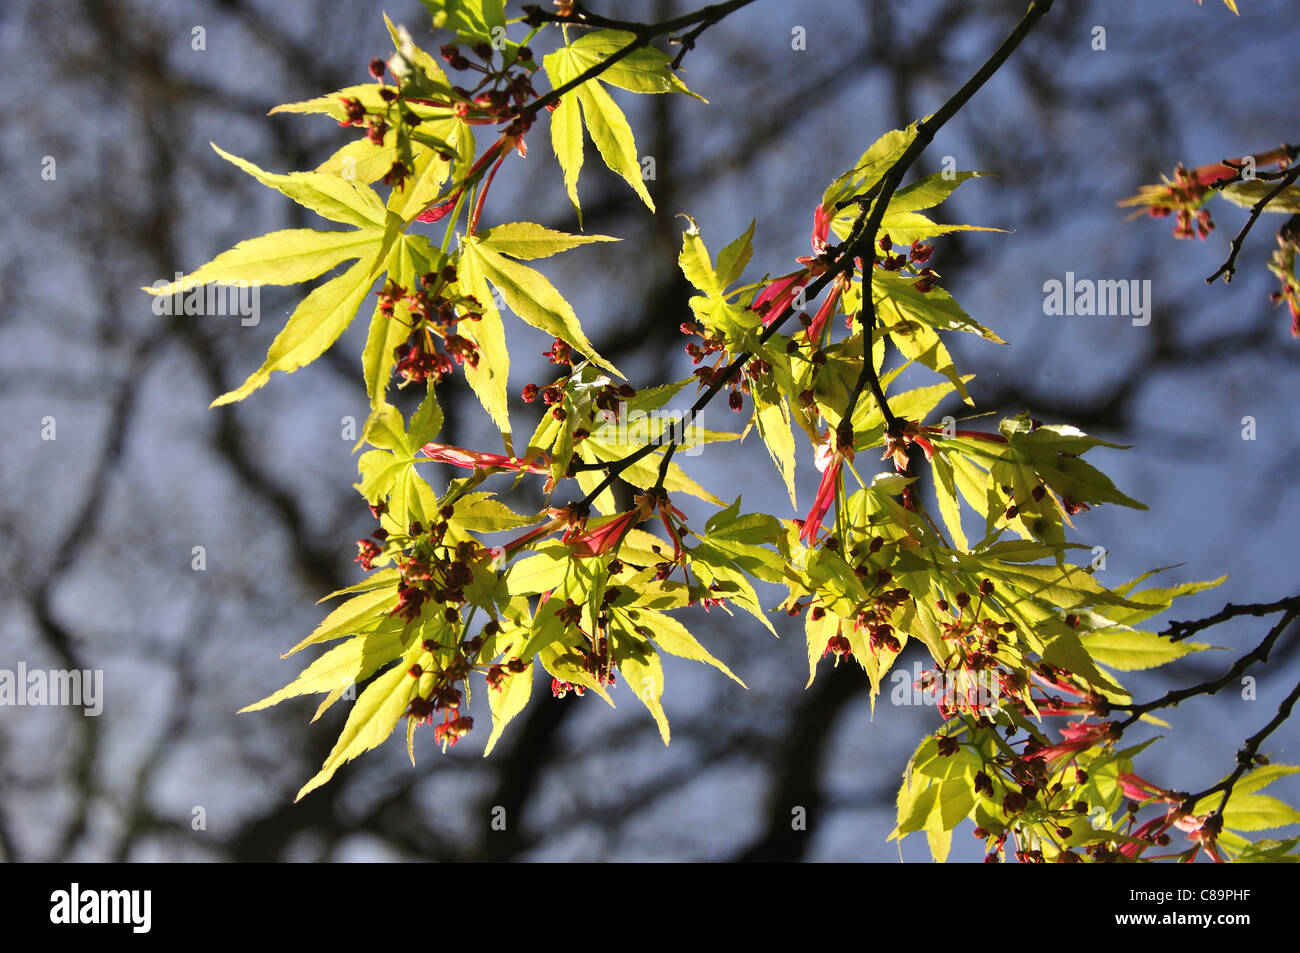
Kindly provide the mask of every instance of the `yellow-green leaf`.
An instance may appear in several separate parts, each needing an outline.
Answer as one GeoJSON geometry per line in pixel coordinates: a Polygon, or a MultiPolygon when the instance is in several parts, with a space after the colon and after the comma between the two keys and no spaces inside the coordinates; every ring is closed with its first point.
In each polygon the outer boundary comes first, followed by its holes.
{"type": "Polygon", "coordinates": [[[512,432],[508,408],[508,378],[510,366],[510,356],[506,343],[505,328],[487,279],[487,275],[480,259],[475,254],[463,254],[458,263],[458,284],[463,292],[476,298],[481,307],[481,319],[476,322],[461,322],[460,333],[474,341],[480,352],[478,367],[468,364],[464,366],[467,381],[501,433],[508,435],[512,432]]]}
{"type": "Polygon", "coordinates": [[[1300,772],[1300,766],[1280,764],[1272,764],[1255,767],[1235,784],[1233,796],[1255,792],[1280,779],[1300,772]]]}
{"type": "Polygon", "coordinates": [[[655,719],[662,739],[666,746],[670,742],[670,728],[661,701],[664,683],[662,665],[656,653],[652,650],[648,650],[641,656],[629,655],[619,660],[618,667],[627,686],[646,707],[655,719]]]}
{"type": "Polygon", "coordinates": [[[1081,634],[1080,640],[1087,651],[1100,664],[1123,671],[1143,670],[1163,665],[1185,656],[1211,648],[1208,644],[1189,642],[1177,642],[1150,632],[1120,629],[1111,629],[1081,634]]]}
{"type": "Polygon", "coordinates": [[[594,144],[608,167],[624,178],[651,211],[655,211],[655,206],[644,182],[631,128],[625,116],[609,94],[598,83],[586,82],[576,90],[583,112],[584,121],[594,144]]]}
{"type": "Polygon", "coordinates": [[[679,264],[685,277],[695,287],[710,297],[718,297],[723,289],[715,270],[708,249],[693,222],[691,226],[683,234],[683,244],[679,259],[679,264]]]}
{"type": "MultiPolygon", "coordinates": [[[[633,51],[604,69],[599,78],[603,82],[635,93],[652,94],[679,92],[689,95],[703,102],[708,102],[693,92],[672,72],[670,56],[652,47],[643,47],[633,51]]],[[[607,59],[636,40],[634,35],[623,31],[597,30],[579,37],[567,48],[573,62],[578,63],[580,72],[607,59]]]]}
{"type": "MultiPolygon", "coordinates": [[[[339,767],[363,753],[380,745],[387,739],[407,708],[414,686],[414,681],[408,673],[406,665],[401,662],[374,680],[358,698],[336,743],[320,771],[302,787],[295,798],[295,802],[330,780],[339,767]]],[[[422,651],[417,644],[411,651],[422,651]]]]}
{"type": "Polygon", "coordinates": [[[241,242],[189,274],[164,286],[143,288],[149,293],[160,296],[170,295],[212,282],[281,285],[297,284],[319,276],[342,262],[372,254],[382,240],[382,232],[374,228],[346,231],[324,231],[302,228],[276,231],[241,242]]]}
{"type": "Polygon", "coordinates": [[[224,158],[264,184],[281,192],[296,202],[330,220],[365,228],[385,225],[385,208],[376,193],[365,184],[318,172],[295,172],[287,174],[268,173],[249,161],[233,155],[212,144],[213,149],[224,158]]]}
{"type": "Polygon", "coordinates": [[[754,419],[760,436],[782,476],[793,507],[798,508],[795,484],[796,447],[789,420],[789,413],[783,397],[778,399],[780,403],[770,403],[755,401],[754,419]]]}
{"type": "Polygon", "coordinates": [[[271,346],[264,364],[238,388],[217,398],[210,406],[220,406],[241,400],[266,383],[273,371],[290,373],[314,360],[327,350],[351,323],[373,282],[371,273],[372,262],[363,260],[316,289],[301,302],[271,346]]]}
{"type": "Polygon", "coordinates": [[[385,663],[400,653],[405,638],[399,629],[394,631],[379,630],[359,635],[327,651],[303,670],[293,682],[263,699],[240,709],[240,713],[264,709],[292,697],[308,694],[340,691],[365,679],[385,663]]]}
{"type": "Polygon", "coordinates": [[[391,581],[378,588],[362,592],[333,609],[314,631],[282,656],[286,658],[310,645],[357,633],[363,627],[371,624],[379,617],[386,616],[396,603],[397,581],[391,581]]]}
{"type": "Polygon", "coordinates": [[[377,145],[366,138],[358,139],[344,145],[317,167],[315,171],[336,176],[346,180],[356,180],[369,184],[383,177],[400,157],[396,131],[389,128],[382,145],[377,145]]]}
{"type": "Polygon", "coordinates": [[[1234,792],[1230,797],[1223,812],[1224,827],[1236,830],[1250,831],[1284,827],[1300,823],[1300,812],[1284,802],[1271,796],[1258,794],[1238,794],[1234,792]]]}
{"type": "Polygon", "coordinates": [[[489,706],[492,716],[492,728],[484,752],[484,757],[488,756],[492,751],[508,723],[525,708],[531,696],[533,681],[533,664],[528,664],[523,672],[509,675],[499,690],[488,689],[489,706]]]}
{"type": "Polygon", "coordinates": [[[530,260],[545,258],[584,244],[620,241],[616,238],[602,235],[572,235],[548,228],[538,224],[525,222],[515,222],[496,226],[478,234],[481,244],[497,252],[517,259],[530,260]]]}
{"type": "Polygon", "coordinates": [[[584,159],[584,142],[578,102],[574,96],[567,95],[561,98],[557,107],[550,117],[551,141],[554,153],[563,173],[565,187],[581,227],[582,215],[577,192],[577,182],[584,159]]]}
{"type": "Polygon", "coordinates": [[[344,88],[334,92],[307,100],[279,105],[271,109],[269,114],[312,114],[327,115],[341,122],[348,117],[343,104],[344,100],[357,99],[369,112],[381,112],[387,109],[388,105],[381,97],[379,84],[371,82],[344,88]]]}
{"type": "Polygon", "coordinates": [[[675,617],[650,610],[636,609],[628,612],[629,624],[636,627],[640,634],[651,639],[662,650],[672,655],[713,666],[743,687],[747,687],[725,664],[713,656],[675,617]]]}
{"type": "Polygon", "coordinates": [[[623,376],[614,366],[599,356],[582,330],[570,305],[540,272],[506,257],[485,246],[476,238],[469,238],[464,241],[461,259],[462,268],[468,260],[497,289],[513,312],[527,323],[565,341],[605,370],[623,376]]]}

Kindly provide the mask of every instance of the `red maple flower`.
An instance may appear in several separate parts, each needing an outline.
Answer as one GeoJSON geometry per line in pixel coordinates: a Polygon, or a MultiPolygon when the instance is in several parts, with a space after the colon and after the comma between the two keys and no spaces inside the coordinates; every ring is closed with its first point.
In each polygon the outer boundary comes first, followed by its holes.
{"type": "MultiPolygon", "coordinates": [[[[492,168],[487,173],[487,179],[481,191],[470,221],[470,234],[474,230],[483,207],[485,197],[498,170],[512,148],[523,158],[527,151],[524,136],[531,122],[517,118],[490,147],[475,162],[467,173],[460,187],[446,198],[430,206],[416,216],[417,220],[423,222],[437,222],[451,212],[459,200],[466,186],[475,184],[490,164],[492,168]]],[[[480,119],[466,118],[472,124],[497,121],[493,119],[480,119]]]]}
{"type": "Polygon", "coordinates": [[[655,494],[655,508],[666,530],[674,545],[673,563],[675,563],[681,558],[683,550],[681,535],[682,530],[689,532],[685,526],[686,514],[671,504],[666,493],[661,490],[655,494]]]}
{"type": "Polygon", "coordinates": [[[1117,781],[1125,796],[1134,801],[1139,803],[1153,799],[1158,799],[1172,806],[1171,811],[1180,806],[1185,798],[1175,792],[1162,788],[1134,773],[1123,773],[1118,776],[1117,781]]]}
{"type": "Polygon", "coordinates": [[[575,555],[579,557],[591,557],[605,554],[616,550],[630,530],[648,518],[655,509],[655,499],[650,493],[636,496],[636,505],[633,509],[621,514],[597,528],[572,539],[575,555]]]}
{"type": "Polygon", "coordinates": [[[835,657],[835,665],[838,666],[839,662],[852,654],[852,649],[848,639],[841,635],[836,635],[831,637],[828,641],[822,657],[832,653],[835,657]]]}
{"type": "Polygon", "coordinates": [[[473,726],[473,719],[469,716],[459,716],[435,726],[435,742],[441,745],[444,751],[450,746],[454,746],[458,740],[471,731],[473,726]]]}
{"type": "Polygon", "coordinates": [[[1097,744],[1114,739],[1115,722],[1103,722],[1088,724],[1075,722],[1062,730],[1063,741],[1055,745],[1039,748],[1025,756],[1031,760],[1037,759],[1050,763],[1092,747],[1097,744]]]}
{"type": "MultiPolygon", "coordinates": [[[[1140,853],[1156,842],[1157,838],[1164,834],[1173,821],[1169,814],[1150,819],[1131,832],[1130,836],[1148,843],[1127,842],[1118,849],[1120,854],[1131,859],[1136,859],[1140,853]]],[[[1168,837],[1164,837],[1158,842],[1163,843],[1168,843],[1168,837]]]]}
{"type": "MultiPolygon", "coordinates": [[[[823,256],[827,249],[827,241],[829,234],[830,214],[819,205],[814,214],[814,225],[811,242],[815,255],[795,259],[804,266],[801,270],[784,275],[771,282],[750,305],[750,309],[760,315],[765,325],[777,319],[795,300],[809,282],[825,273],[827,266],[823,256]]],[[[823,303],[814,322],[818,327],[818,334],[832,313],[843,289],[837,280],[836,289],[830,297],[835,298],[834,303],[823,303]]],[[[811,339],[815,339],[810,325],[809,334],[811,339]]]]}
{"type": "Polygon", "coordinates": [[[815,456],[815,463],[823,475],[812,506],[804,523],[800,537],[806,546],[812,546],[821,527],[822,520],[835,499],[844,460],[853,458],[851,449],[836,450],[834,439],[828,432],[826,442],[818,446],[815,456]]]}
{"type": "MultiPolygon", "coordinates": [[[[495,160],[499,164],[506,154],[507,142],[511,137],[501,136],[474,164],[464,178],[465,183],[472,183],[480,176],[487,165],[495,160]]],[[[423,222],[437,222],[451,212],[460,198],[465,186],[463,185],[448,197],[437,203],[430,206],[416,216],[417,220],[423,222]]]]}
{"type": "Polygon", "coordinates": [[[828,325],[838,306],[844,291],[848,286],[850,280],[842,273],[832,283],[831,288],[815,315],[809,323],[806,331],[808,341],[814,344],[819,343],[822,335],[828,325]]]}
{"type": "Polygon", "coordinates": [[[899,420],[902,429],[897,433],[886,433],[884,452],[881,459],[886,460],[893,458],[898,473],[907,473],[908,461],[907,447],[914,442],[922,448],[928,460],[932,459],[934,451],[933,445],[922,432],[929,428],[921,428],[917,421],[899,420]]]}
{"type": "Polygon", "coordinates": [[[510,456],[492,453],[475,451],[453,446],[430,442],[423,447],[422,451],[428,458],[455,466],[476,470],[485,469],[502,469],[545,474],[549,473],[549,462],[545,454],[538,454],[538,462],[510,456]]]}
{"type": "Polygon", "coordinates": [[[500,547],[494,548],[494,559],[504,559],[519,549],[535,540],[564,528],[565,533],[562,539],[567,542],[584,528],[587,517],[585,510],[581,510],[575,505],[547,509],[546,513],[552,518],[548,521],[500,547]],[[495,554],[499,548],[500,556],[495,554]]]}
{"type": "Polygon", "coordinates": [[[424,210],[416,216],[417,221],[428,223],[438,222],[453,210],[463,192],[463,188],[453,193],[445,200],[424,210]]]}
{"type": "Polygon", "coordinates": [[[1222,819],[1212,816],[1208,818],[1185,818],[1180,822],[1175,822],[1175,826],[1185,830],[1184,824],[1190,821],[1197,823],[1195,827],[1187,832],[1188,839],[1199,844],[1201,850],[1215,863],[1226,863],[1217,846],[1217,839],[1222,827],[1222,819]]]}

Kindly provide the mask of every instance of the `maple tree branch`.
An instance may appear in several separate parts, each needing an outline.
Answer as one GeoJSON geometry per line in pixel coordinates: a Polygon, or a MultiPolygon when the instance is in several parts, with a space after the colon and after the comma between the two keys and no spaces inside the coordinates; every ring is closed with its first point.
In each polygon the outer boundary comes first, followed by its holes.
{"type": "Polygon", "coordinates": [[[677,444],[675,441],[669,443],[664,455],[660,463],[654,490],[659,491],[664,489],[664,485],[670,462],[676,448],[677,444]]]}
{"type": "MultiPolygon", "coordinates": [[[[1289,170],[1285,167],[1300,155],[1300,146],[1285,143],[1277,148],[1263,153],[1252,153],[1236,159],[1225,158],[1219,161],[1218,166],[1232,170],[1233,175],[1210,182],[1208,186],[1212,191],[1219,192],[1232,185],[1247,181],[1245,174],[1247,169],[1264,165],[1279,164],[1279,170],[1253,172],[1253,178],[1263,181],[1275,181],[1286,176],[1289,170]]],[[[1204,170],[1196,169],[1194,174],[1204,170]]]]}
{"type": "Polygon", "coordinates": [[[1122,731],[1138,720],[1142,715],[1158,709],[1175,706],[1190,698],[1202,695],[1213,695],[1237,678],[1256,662],[1266,662],[1276,641],[1300,614],[1300,604],[1293,604],[1287,610],[1283,617],[1253,650],[1240,657],[1224,675],[1186,688],[1172,690],[1154,701],[1138,704],[1110,703],[1109,708],[1130,711],[1129,717],[1118,723],[1118,730],[1122,731]]]}
{"type": "Polygon", "coordinates": [[[1230,244],[1230,251],[1227,259],[1216,271],[1205,279],[1206,284],[1212,284],[1221,274],[1226,282],[1230,282],[1236,271],[1236,261],[1246,237],[1267,205],[1300,177],[1300,165],[1296,165],[1285,174],[1269,192],[1265,193],[1252,207],[1248,218],[1230,244]]]}
{"type": "Polygon", "coordinates": [[[575,462],[571,468],[573,471],[607,469],[606,477],[575,506],[579,508],[589,507],[602,492],[626,469],[655,450],[660,445],[656,440],[645,444],[626,456],[617,461],[598,461],[593,463],[575,462]]]}
{"type": "Polygon", "coordinates": [[[1300,699],[1300,681],[1280,704],[1273,718],[1262,728],[1248,739],[1236,755],[1236,766],[1231,774],[1205,790],[1184,799],[1183,806],[1190,812],[1197,802],[1219,791],[1223,791],[1223,797],[1211,817],[1221,820],[1225,808],[1236,784],[1245,773],[1256,765],[1256,757],[1262,742],[1289,718],[1295,705],[1300,699]]]}
{"type": "MultiPolygon", "coordinates": [[[[852,269],[856,258],[866,252],[873,263],[875,236],[890,198],[906,172],[932,140],[936,132],[953,117],[1005,62],[1034,26],[1052,8],[1053,0],[1031,0],[1026,12],[1013,30],[979,69],[943,106],[919,125],[914,140],[883,176],[880,184],[866,194],[877,196],[869,211],[865,204],[848,238],[834,249],[831,263],[824,273],[804,288],[804,300],[812,300],[842,272],[852,269]]],[[[572,470],[607,469],[607,478],[581,501],[588,506],[621,472],[666,442],[662,434],[618,461],[594,464],[580,463],[574,465],[572,470]]],[[[754,351],[743,351],[737,355],[700,395],[685,415],[683,426],[689,426],[696,416],[754,355],[754,351]]],[[[887,421],[892,417],[875,374],[870,355],[870,336],[868,332],[864,370],[856,390],[869,383],[887,421]]],[[[759,339],[760,346],[768,341],[797,309],[792,301],[765,329],[759,339]]],[[[864,313],[870,307],[870,320],[863,325],[874,327],[875,311],[868,288],[864,293],[864,313]]],[[[717,7],[737,7],[744,4],[735,2],[717,7]]]]}
{"type": "Polygon", "coordinates": [[[674,70],[678,69],[686,54],[694,49],[697,39],[707,30],[722,18],[718,15],[711,15],[685,34],[669,37],[668,41],[669,45],[680,45],[680,49],[670,64],[670,68],[674,70]]]}
{"type": "MultiPolygon", "coordinates": [[[[535,27],[548,23],[613,29],[633,34],[633,39],[609,56],[560,86],[541,96],[521,109],[521,114],[531,116],[589,80],[596,78],[615,64],[660,36],[677,33],[692,27],[697,27],[681,41],[692,46],[696,37],[706,28],[756,0],[729,0],[713,4],[681,16],[649,24],[608,18],[589,11],[580,3],[573,3],[568,13],[543,11],[535,4],[525,5],[523,23],[535,27]]],[[[671,65],[675,69],[689,46],[685,46],[671,65]]]]}
{"type": "Polygon", "coordinates": [[[853,440],[852,417],[864,385],[869,386],[885,421],[887,434],[894,435],[901,433],[900,422],[891,410],[874,366],[874,360],[872,354],[874,333],[877,326],[877,319],[873,305],[869,324],[863,326],[863,352],[864,366],[855,383],[836,431],[837,445],[851,447],[853,440]]]}
{"type": "MultiPolygon", "coordinates": [[[[872,263],[879,229],[888,206],[908,169],[929,145],[940,128],[947,123],[1000,68],[1042,17],[1051,9],[1052,0],[1033,0],[1017,25],[983,65],[940,109],[919,124],[912,142],[882,177],[868,215],[859,217],[861,229],[855,224],[854,247],[868,251],[872,263]]],[[[863,306],[858,318],[864,329],[864,365],[842,417],[841,428],[851,419],[864,383],[869,383],[887,423],[887,433],[897,435],[899,426],[888,407],[876,376],[871,354],[871,331],[876,326],[877,318],[871,287],[873,267],[864,273],[863,306]]],[[[843,442],[845,435],[837,432],[837,440],[843,442]]],[[[848,437],[851,444],[851,422],[848,426],[848,437]]]]}
{"type": "MultiPolygon", "coordinates": [[[[1232,169],[1232,174],[1209,183],[1209,191],[1220,192],[1237,183],[1252,181],[1245,176],[1245,172],[1258,166],[1278,164],[1279,168],[1268,172],[1252,172],[1252,177],[1264,182],[1276,182],[1288,174],[1287,164],[1293,163],[1300,154],[1300,146],[1294,146],[1290,143],[1282,143],[1279,147],[1267,152],[1252,152],[1237,159],[1219,159],[1217,168],[1232,169]]],[[[1192,174],[1197,177],[1207,169],[1212,170],[1217,166],[1203,166],[1203,168],[1192,170],[1192,174]]]]}
{"type": "Polygon", "coordinates": [[[1180,641],[1198,632],[1219,624],[1232,618],[1249,615],[1259,617],[1280,611],[1300,608],[1300,594],[1265,604],[1236,605],[1229,603],[1217,613],[1199,620],[1180,622],[1172,622],[1159,635],[1168,636],[1172,641],[1180,641]]]}

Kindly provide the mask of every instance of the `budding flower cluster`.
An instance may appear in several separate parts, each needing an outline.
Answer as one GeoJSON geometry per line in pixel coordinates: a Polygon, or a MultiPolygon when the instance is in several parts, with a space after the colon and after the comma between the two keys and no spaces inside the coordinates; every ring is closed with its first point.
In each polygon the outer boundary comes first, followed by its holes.
{"type": "MultiPolygon", "coordinates": [[[[402,619],[408,626],[420,626],[425,659],[407,669],[415,685],[405,714],[417,724],[432,724],[439,713],[443,716],[435,728],[435,740],[444,750],[472,730],[474,719],[462,713],[465,679],[476,670],[485,674],[490,690],[501,690],[509,676],[525,671],[528,664],[517,658],[490,666],[479,661],[486,644],[503,630],[496,618],[486,622],[478,636],[464,638],[468,588],[492,561],[491,551],[472,539],[451,544],[445,541],[456,510],[453,503],[439,509],[438,518],[430,527],[414,521],[403,534],[380,527],[367,539],[358,541],[358,560],[367,571],[383,554],[391,557],[399,572],[397,600],[389,616],[402,619]]],[[[387,511],[383,503],[370,506],[376,519],[387,511]]]]}
{"type": "MultiPolygon", "coordinates": [[[[693,373],[698,380],[701,390],[721,383],[728,366],[728,355],[721,331],[709,333],[703,326],[693,322],[684,322],[679,326],[683,335],[701,337],[701,343],[689,342],[684,349],[694,364],[698,365],[711,355],[718,355],[710,366],[697,366],[693,373]]],[[[751,383],[772,374],[772,364],[761,358],[756,357],[749,360],[726,384],[729,388],[728,405],[733,411],[740,412],[744,405],[744,395],[751,392],[751,383]]]]}
{"type": "MultiPolygon", "coordinates": [[[[582,414],[573,432],[575,443],[590,436],[590,428],[597,425],[596,413],[602,411],[612,414],[616,411],[620,401],[630,399],[636,395],[636,390],[628,384],[618,385],[607,383],[596,389],[590,399],[577,408],[582,414]]],[[[539,398],[550,408],[552,416],[561,421],[567,421],[569,414],[564,405],[573,376],[571,372],[545,386],[529,383],[522,389],[521,398],[530,404],[539,398]]],[[[551,348],[542,354],[553,364],[571,366],[580,362],[571,347],[560,338],[555,338],[551,348]]]]}
{"type": "Polygon", "coordinates": [[[448,265],[439,272],[422,275],[419,287],[409,292],[389,279],[378,293],[380,312],[392,317],[398,304],[402,305],[409,316],[411,331],[406,341],[394,349],[395,372],[402,378],[403,384],[431,379],[437,382],[452,374],[456,364],[478,365],[480,357],[477,345],[470,339],[455,332],[460,321],[479,321],[482,316],[479,303],[471,296],[455,294],[450,290],[456,276],[455,267],[448,265]],[[445,353],[438,351],[439,341],[445,353]]]}
{"type": "Polygon", "coordinates": [[[477,83],[472,93],[460,85],[452,88],[459,101],[456,105],[457,114],[472,124],[519,122],[519,110],[537,95],[530,78],[539,69],[528,46],[517,47],[513,60],[506,66],[504,53],[501,66],[495,65],[496,51],[490,43],[480,41],[469,48],[469,56],[456,44],[446,44],[439,49],[442,57],[454,71],[468,71],[480,73],[484,78],[477,83]]]}
{"type": "Polygon", "coordinates": [[[916,278],[913,288],[920,293],[928,293],[937,285],[938,275],[927,264],[932,256],[935,247],[933,243],[927,245],[919,240],[913,242],[906,254],[892,254],[893,242],[886,233],[879,238],[879,246],[884,255],[874,259],[875,266],[885,271],[901,271],[905,268],[910,268],[916,278]]]}

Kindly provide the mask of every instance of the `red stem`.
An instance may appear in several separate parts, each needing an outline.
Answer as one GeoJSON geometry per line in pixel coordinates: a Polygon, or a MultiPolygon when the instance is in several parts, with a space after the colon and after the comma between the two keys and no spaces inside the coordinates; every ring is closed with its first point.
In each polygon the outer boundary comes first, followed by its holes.
{"type": "MultiPolygon", "coordinates": [[[[468,235],[474,235],[484,204],[485,198],[498,170],[503,163],[508,153],[503,148],[500,140],[493,148],[500,151],[500,155],[490,171],[476,202],[468,227],[468,235]]],[[[492,152],[488,152],[484,157],[485,160],[492,152]]]]}

